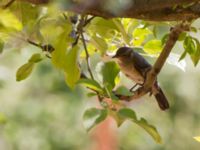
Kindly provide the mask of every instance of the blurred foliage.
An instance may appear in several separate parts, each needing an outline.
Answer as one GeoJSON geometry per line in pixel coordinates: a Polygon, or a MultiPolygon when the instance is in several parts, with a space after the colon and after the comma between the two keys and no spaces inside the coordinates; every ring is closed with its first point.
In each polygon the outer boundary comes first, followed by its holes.
{"type": "Polygon", "coordinates": [[[123,123],[119,130],[119,149],[123,150],[138,149],[179,149],[183,150],[194,149],[198,149],[199,145],[191,138],[200,133],[199,122],[200,113],[198,99],[199,83],[198,69],[194,69],[189,60],[197,67],[200,57],[200,46],[198,34],[199,19],[191,24],[191,32],[185,32],[180,35],[179,40],[174,48],[174,52],[169,57],[167,62],[177,67],[167,66],[161,74],[161,84],[166,91],[171,103],[171,107],[169,111],[165,112],[159,112],[154,101],[143,101],[126,104],[133,109],[123,108],[117,111],[110,110],[108,106],[100,102],[102,109],[93,108],[97,105],[95,101],[84,102],[87,99],[92,99],[96,101],[97,97],[91,98],[91,96],[99,96],[111,98],[114,104],[120,103],[118,98],[114,95],[113,90],[117,93],[125,96],[131,94],[128,89],[133,83],[120,74],[120,69],[114,61],[102,62],[102,58],[109,53],[115,52],[118,47],[126,46],[134,47],[141,54],[147,58],[150,62],[154,62],[164,45],[168,36],[170,29],[177,23],[171,22],[162,22],[158,23],[124,18],[121,19],[117,18],[108,20],[98,17],[80,15],[64,11],[63,8],[68,7],[69,4],[63,1],[56,1],[44,6],[38,6],[23,2],[17,1],[11,5],[8,9],[0,9],[0,55],[2,63],[0,67],[0,94],[1,98],[0,115],[1,132],[0,139],[0,149],[20,149],[47,150],[54,149],[59,150],[66,149],[72,150],[77,149],[86,150],[90,149],[93,143],[90,136],[83,130],[83,124],[88,131],[93,127],[105,120],[108,115],[112,116],[116,121],[118,126],[123,123]],[[127,119],[142,127],[157,143],[161,143],[161,135],[163,138],[163,144],[159,146],[152,142],[149,137],[135,126],[128,126],[126,122],[122,123],[127,119]],[[29,79],[17,84],[13,78],[16,71],[16,81],[21,81],[31,76],[29,79]],[[86,105],[95,105],[84,112],[86,105]],[[87,79],[81,79],[82,73],[88,77],[87,79]],[[186,71],[185,74],[176,68],[179,68],[186,71]],[[83,89],[81,85],[90,89],[90,91],[83,89]],[[155,124],[160,129],[156,129],[151,123],[155,124]],[[190,55],[190,60],[187,59],[186,55],[190,55]],[[135,111],[140,117],[136,117],[135,111]],[[89,77],[92,71],[93,76],[89,77]],[[147,122],[144,118],[149,118],[147,122]],[[186,61],[188,65],[186,68],[186,61]]]}

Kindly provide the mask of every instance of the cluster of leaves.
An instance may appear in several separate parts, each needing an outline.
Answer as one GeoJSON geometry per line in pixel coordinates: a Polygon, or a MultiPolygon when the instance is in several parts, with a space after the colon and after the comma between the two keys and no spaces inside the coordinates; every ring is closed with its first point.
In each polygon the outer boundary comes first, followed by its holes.
{"type": "MultiPolygon", "coordinates": [[[[82,84],[93,92],[89,93],[90,96],[97,95],[104,98],[110,98],[114,104],[120,104],[119,98],[114,95],[117,94],[126,96],[130,96],[131,94],[127,88],[123,86],[119,86],[120,79],[119,74],[119,68],[116,63],[112,61],[103,63],[99,60],[98,66],[91,71],[96,75],[93,77],[81,78],[82,73],[87,74],[87,70],[83,70],[86,57],[85,50],[87,50],[91,59],[97,55],[101,57],[110,52],[114,52],[118,48],[125,45],[138,47],[138,51],[148,56],[153,56],[157,57],[161,51],[165,43],[165,33],[160,34],[160,28],[164,27],[167,33],[170,25],[166,23],[160,25],[133,19],[118,19],[106,20],[102,18],[96,17],[88,24],[83,27],[81,21],[83,18],[86,22],[91,16],[79,16],[67,12],[63,12],[57,9],[55,5],[51,5],[47,7],[35,6],[26,3],[20,2],[20,9],[18,9],[17,5],[13,5],[9,10],[0,10],[0,52],[2,52],[5,46],[11,38],[20,38],[24,40],[24,44],[28,44],[27,39],[35,40],[38,43],[46,44],[50,43],[56,49],[50,53],[51,61],[54,67],[63,71],[66,83],[72,89],[78,84],[82,84]],[[81,43],[80,38],[80,32],[84,35],[85,39],[81,39],[86,42],[87,49],[84,47],[84,43],[81,43]],[[114,89],[115,94],[113,92],[114,89]]],[[[123,106],[121,109],[115,111],[109,108],[107,104],[102,102],[103,109],[92,108],[87,110],[84,114],[84,123],[87,129],[88,130],[104,120],[109,115],[113,116],[119,125],[128,119],[145,129],[157,142],[161,142],[160,136],[155,127],[151,125],[143,118],[137,119],[134,111],[123,106]]],[[[180,59],[181,61],[188,53],[190,56],[195,65],[198,63],[200,56],[199,43],[198,39],[186,34],[181,39],[185,41],[183,43],[185,50],[180,59]]],[[[16,78],[17,82],[26,79],[31,73],[36,63],[39,63],[41,60],[46,58],[43,50],[42,52],[33,54],[28,61],[17,70],[16,78]]]]}

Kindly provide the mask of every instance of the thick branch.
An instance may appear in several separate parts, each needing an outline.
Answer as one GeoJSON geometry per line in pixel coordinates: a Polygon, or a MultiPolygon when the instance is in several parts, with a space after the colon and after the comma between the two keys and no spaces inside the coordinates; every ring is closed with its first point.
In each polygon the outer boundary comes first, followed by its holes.
{"type": "MultiPolygon", "coordinates": [[[[127,0],[123,1],[119,0],[67,0],[63,1],[62,0],[63,5],[67,11],[71,11],[84,15],[88,14],[101,17],[108,18],[120,17],[121,18],[133,18],[145,20],[156,21],[169,21],[188,20],[195,19],[199,17],[200,17],[200,0],[127,0]],[[188,7],[184,6],[188,5],[188,7]]],[[[15,0],[17,1],[26,1],[37,5],[49,3],[51,1],[49,0],[15,0]]],[[[14,0],[11,0],[12,3],[14,0]]],[[[7,5],[10,6],[10,4],[7,5]]]]}
{"type": "Polygon", "coordinates": [[[171,51],[175,44],[178,39],[179,35],[184,31],[188,31],[189,29],[189,25],[181,24],[179,25],[178,25],[172,29],[169,35],[169,37],[167,41],[165,46],[164,46],[163,50],[155,63],[150,71],[147,73],[146,80],[143,86],[137,90],[133,96],[128,99],[130,100],[136,99],[144,95],[152,90],[152,86],[156,80],[156,78],[163,66],[171,51]]]}

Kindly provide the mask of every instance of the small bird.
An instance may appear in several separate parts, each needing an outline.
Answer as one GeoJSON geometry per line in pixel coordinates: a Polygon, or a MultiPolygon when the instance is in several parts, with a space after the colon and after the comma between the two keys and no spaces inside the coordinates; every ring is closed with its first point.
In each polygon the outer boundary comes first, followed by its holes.
{"type": "MultiPolygon", "coordinates": [[[[116,58],[121,70],[126,76],[132,80],[137,84],[141,85],[145,82],[146,74],[152,67],[144,58],[143,56],[142,56],[138,53],[134,51],[134,48],[126,47],[122,47],[120,48],[119,48],[113,58],[116,58]]],[[[153,85],[152,88],[152,93],[155,97],[161,110],[165,110],[169,108],[169,104],[167,99],[162,90],[159,86],[157,80],[156,80],[153,85]]]]}

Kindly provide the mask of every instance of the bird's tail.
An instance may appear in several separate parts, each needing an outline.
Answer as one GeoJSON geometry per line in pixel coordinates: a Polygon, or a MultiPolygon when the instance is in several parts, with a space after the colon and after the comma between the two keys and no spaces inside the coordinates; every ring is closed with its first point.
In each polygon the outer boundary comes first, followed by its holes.
{"type": "Polygon", "coordinates": [[[154,95],[161,110],[165,110],[169,108],[169,104],[168,101],[161,88],[158,88],[158,93],[157,93],[154,95]]]}

